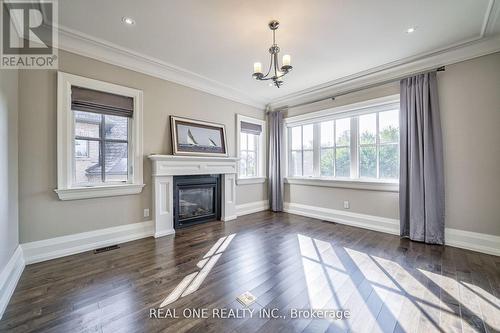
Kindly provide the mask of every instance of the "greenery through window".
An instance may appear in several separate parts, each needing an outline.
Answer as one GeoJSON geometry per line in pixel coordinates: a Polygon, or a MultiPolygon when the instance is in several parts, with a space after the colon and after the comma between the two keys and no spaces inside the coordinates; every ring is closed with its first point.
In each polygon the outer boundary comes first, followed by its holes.
{"type": "Polygon", "coordinates": [[[351,154],[350,149],[351,118],[340,119],[320,123],[321,152],[320,167],[320,175],[327,177],[350,177],[351,154]]]}
{"type": "Polygon", "coordinates": [[[399,179],[399,113],[398,110],[388,111],[359,116],[359,172],[360,178],[395,179],[399,179]]]}
{"type": "Polygon", "coordinates": [[[377,179],[393,181],[397,181],[399,177],[399,109],[387,109],[376,112],[367,113],[346,117],[340,117],[315,123],[310,123],[294,126],[288,128],[288,167],[288,176],[295,176],[361,179],[377,179]]]}
{"type": "Polygon", "coordinates": [[[313,147],[314,139],[314,133],[313,124],[301,126],[292,128],[291,133],[291,153],[290,158],[291,174],[295,176],[312,176],[314,172],[314,159],[313,161],[314,151],[313,147]]]}

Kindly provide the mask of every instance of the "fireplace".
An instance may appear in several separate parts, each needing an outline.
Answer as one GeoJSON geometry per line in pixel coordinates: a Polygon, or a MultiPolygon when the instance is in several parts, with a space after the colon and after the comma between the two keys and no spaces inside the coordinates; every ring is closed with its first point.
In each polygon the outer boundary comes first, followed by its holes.
{"type": "Polygon", "coordinates": [[[188,176],[173,176],[173,201],[174,228],[178,229],[205,222],[216,220],[220,220],[221,216],[220,212],[221,210],[221,196],[220,175],[192,175],[188,176]]]}
{"type": "Polygon", "coordinates": [[[219,210],[215,219],[219,219],[224,222],[233,220],[237,218],[236,209],[236,176],[238,159],[230,157],[194,156],[164,155],[150,155],[149,158],[152,162],[152,171],[153,181],[152,192],[154,200],[153,203],[153,212],[154,238],[175,234],[176,223],[174,229],[174,208],[177,197],[175,199],[173,194],[177,192],[177,185],[174,185],[174,178],[180,176],[195,180],[195,176],[204,175],[219,175],[219,188],[220,198],[216,206],[219,210]]]}

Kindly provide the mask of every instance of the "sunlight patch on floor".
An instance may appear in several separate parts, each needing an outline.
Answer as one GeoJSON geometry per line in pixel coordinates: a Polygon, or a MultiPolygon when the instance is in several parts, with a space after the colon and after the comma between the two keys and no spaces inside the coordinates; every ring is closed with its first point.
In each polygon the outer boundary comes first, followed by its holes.
{"type": "Polygon", "coordinates": [[[232,234],[226,237],[219,238],[216,242],[197,264],[196,266],[202,270],[192,273],[184,277],[183,279],[174,289],[161,304],[159,308],[164,307],[176,301],[181,298],[191,294],[198,290],[201,285],[215,265],[223,253],[227,248],[235,236],[237,234],[232,234]]]}
{"type": "Polygon", "coordinates": [[[489,292],[478,286],[471,283],[461,281],[460,283],[465,287],[472,291],[478,296],[478,300],[483,316],[483,320],[493,328],[500,333],[500,299],[496,297],[489,292]]]}
{"type": "Polygon", "coordinates": [[[377,315],[384,292],[381,288],[376,290],[374,285],[370,281],[369,279],[378,282],[381,280],[381,271],[366,253],[346,248],[345,249],[351,260],[357,267],[363,276],[363,280],[356,288],[356,290],[348,301],[346,307],[353,309],[353,315],[349,318],[349,322],[352,331],[359,331],[364,328],[370,328],[375,325],[377,315]]]}

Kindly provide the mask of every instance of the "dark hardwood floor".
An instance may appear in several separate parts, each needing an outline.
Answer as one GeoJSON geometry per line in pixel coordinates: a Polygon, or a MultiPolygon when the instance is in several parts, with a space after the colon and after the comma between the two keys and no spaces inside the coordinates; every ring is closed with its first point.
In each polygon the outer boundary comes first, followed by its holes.
{"type": "Polygon", "coordinates": [[[178,231],[175,237],[149,238],[122,244],[119,249],[98,254],[88,252],[27,266],[0,323],[0,331],[7,332],[330,332],[500,332],[500,258],[455,248],[425,245],[386,234],[283,213],[262,212],[241,217],[231,222],[214,222],[178,231]],[[301,318],[290,319],[292,309],[344,309],[350,311],[350,319],[332,320],[306,317],[306,311],[301,318]],[[214,309],[232,309],[241,315],[244,308],[235,298],[248,290],[258,298],[248,309],[244,318],[213,319],[214,309]],[[183,318],[194,309],[207,309],[208,318],[183,318]],[[284,318],[272,318],[258,314],[264,309],[276,309],[284,318]],[[151,312],[167,317],[175,309],[179,318],[150,318],[151,312]],[[160,314],[156,309],[167,299],[171,301],[160,314]]]}

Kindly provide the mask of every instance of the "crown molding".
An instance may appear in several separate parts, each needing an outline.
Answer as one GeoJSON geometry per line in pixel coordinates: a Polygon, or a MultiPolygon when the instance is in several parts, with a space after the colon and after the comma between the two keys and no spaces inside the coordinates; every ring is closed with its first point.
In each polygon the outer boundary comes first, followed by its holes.
{"type": "Polygon", "coordinates": [[[491,36],[494,32],[494,25],[498,19],[500,15],[500,0],[490,0],[484,19],[483,24],[481,31],[481,37],[487,36],[491,36]]]}
{"type": "Polygon", "coordinates": [[[220,82],[208,78],[182,68],[125,48],[101,39],[90,36],[63,26],[58,26],[59,40],[58,48],[73,53],[125,68],[131,70],[169,81],[233,101],[261,109],[265,109],[266,101],[260,100],[250,96],[243,92],[220,82]]]}
{"type": "Polygon", "coordinates": [[[330,81],[277,98],[266,105],[267,110],[285,108],[292,104],[301,104],[328,98],[336,94],[342,94],[357,89],[374,86],[420,72],[433,69],[440,66],[448,65],[482,56],[500,51],[500,35],[493,36],[495,23],[500,16],[500,0],[490,0],[485,13],[482,26],[476,37],[440,49],[392,62],[330,81]]]}
{"type": "Polygon", "coordinates": [[[329,97],[333,95],[345,93],[355,89],[374,86],[380,84],[386,83],[392,80],[397,80],[405,76],[447,65],[452,64],[486,55],[500,51],[500,36],[491,37],[479,37],[460,44],[436,51],[407,58],[334,80],[275,99],[266,106],[271,109],[282,108],[292,104],[298,104],[329,97]]]}
{"type": "Polygon", "coordinates": [[[500,15],[500,0],[490,0],[484,18],[482,26],[476,37],[444,48],[395,61],[302,90],[269,101],[251,96],[245,92],[225,84],[152,57],[148,56],[63,26],[58,26],[59,36],[59,43],[58,48],[64,50],[162,79],[173,82],[217,96],[264,110],[281,108],[291,104],[298,104],[317,99],[326,98],[336,94],[341,94],[352,90],[376,85],[420,72],[486,55],[500,51],[500,35],[493,36],[495,23],[500,15]]]}

